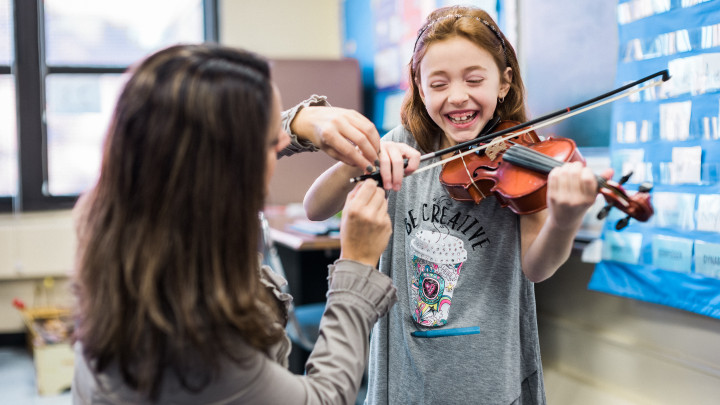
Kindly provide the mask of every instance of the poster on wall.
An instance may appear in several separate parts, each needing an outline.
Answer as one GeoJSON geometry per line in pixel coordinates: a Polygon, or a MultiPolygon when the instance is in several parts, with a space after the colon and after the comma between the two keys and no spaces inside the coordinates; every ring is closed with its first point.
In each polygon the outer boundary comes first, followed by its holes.
{"type": "Polygon", "coordinates": [[[638,93],[636,97],[614,103],[610,144],[611,163],[617,177],[633,172],[626,186],[631,190],[643,182],[653,183],[652,199],[655,215],[646,223],[632,221],[626,229],[616,230],[613,226],[617,218],[609,218],[602,233],[602,261],[597,264],[589,285],[590,289],[677,308],[720,319],[720,115],[720,0],[687,0],[680,2],[650,2],[635,0],[618,2],[619,56],[616,81],[619,85],[664,69],[669,69],[671,79],[662,86],[638,93]]]}

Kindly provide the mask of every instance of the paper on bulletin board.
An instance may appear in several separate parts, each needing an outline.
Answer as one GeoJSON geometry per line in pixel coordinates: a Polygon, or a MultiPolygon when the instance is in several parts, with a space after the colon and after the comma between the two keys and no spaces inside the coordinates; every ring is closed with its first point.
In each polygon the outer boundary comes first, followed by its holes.
{"type": "MultiPolygon", "coordinates": [[[[616,231],[608,220],[601,238],[604,246],[602,260],[597,263],[588,288],[638,300],[670,306],[720,319],[720,142],[720,45],[720,9],[718,0],[691,2],[646,2],[621,0],[619,6],[618,40],[621,45],[617,67],[616,83],[625,83],[667,68],[671,79],[652,92],[643,92],[635,97],[613,103],[611,128],[616,132],[609,144],[614,171],[643,167],[654,185],[651,194],[656,214],[647,222],[632,221],[623,231],[616,231]],[[641,128],[642,121],[648,121],[646,136],[641,128]]],[[[638,180],[633,176],[625,187],[632,190],[638,180]]]]}
{"type": "Polygon", "coordinates": [[[717,279],[720,279],[720,244],[709,243],[702,241],[695,241],[695,269],[696,273],[709,277],[717,279]]]}
{"type": "Polygon", "coordinates": [[[720,234],[720,194],[704,194],[698,196],[698,206],[696,214],[697,216],[697,231],[716,232],[720,234]]]}

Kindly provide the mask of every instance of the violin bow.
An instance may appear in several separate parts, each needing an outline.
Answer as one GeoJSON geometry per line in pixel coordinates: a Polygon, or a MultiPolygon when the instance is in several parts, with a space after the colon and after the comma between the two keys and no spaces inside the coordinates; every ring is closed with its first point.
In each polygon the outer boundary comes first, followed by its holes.
{"type": "MultiPolygon", "coordinates": [[[[670,79],[669,70],[663,70],[615,89],[611,91],[574,105],[545,115],[498,132],[489,134],[434,152],[429,153],[421,156],[420,161],[426,160],[473,146],[479,143],[500,137],[502,141],[548,126],[593,109],[629,96],[647,89],[658,86],[670,79]],[[623,93],[625,91],[655,78],[660,76],[662,80],[651,83],[623,93]]],[[[486,148],[489,144],[485,144],[458,154],[443,160],[418,169],[415,173],[421,172],[446,162],[486,148]]]]}
{"type": "MultiPolygon", "coordinates": [[[[420,157],[420,162],[467,148],[471,149],[417,169],[413,174],[421,173],[460,157],[483,150],[488,147],[490,143],[471,148],[477,144],[490,140],[497,142],[509,140],[518,136],[562,121],[571,117],[640,92],[660,85],[670,79],[669,71],[665,69],[582,102],[556,111],[500,131],[480,136],[476,138],[441,150],[425,154],[420,157]],[[657,77],[662,79],[633,89],[632,88],[657,77]]],[[[375,177],[379,172],[369,173],[350,179],[352,183],[375,177]]]]}

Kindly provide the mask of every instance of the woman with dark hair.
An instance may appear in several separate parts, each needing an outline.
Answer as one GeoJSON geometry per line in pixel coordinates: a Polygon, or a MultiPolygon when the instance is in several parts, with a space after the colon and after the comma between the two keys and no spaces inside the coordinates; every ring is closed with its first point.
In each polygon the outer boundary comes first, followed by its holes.
{"type": "Polygon", "coordinates": [[[356,113],[330,107],[295,109],[281,118],[279,93],[272,83],[267,61],[251,53],[213,45],[179,45],[157,52],[134,67],[118,101],[104,147],[102,167],[97,184],[76,206],[79,245],[74,280],[78,302],[76,337],[76,367],[73,389],[74,403],[166,403],[183,404],[268,403],[353,403],[367,362],[369,328],[396,300],[391,280],[374,268],[392,232],[383,191],[373,181],[360,184],[348,197],[341,225],[341,256],[329,270],[329,292],[318,341],[308,361],[305,377],[291,374],[286,368],[290,345],[284,329],[290,297],[279,292],[284,280],[262,265],[257,254],[261,231],[258,219],[278,155],[323,147],[348,162],[366,163],[376,156],[378,137],[356,113]],[[291,126],[305,129],[291,138],[285,130],[291,126]]]}

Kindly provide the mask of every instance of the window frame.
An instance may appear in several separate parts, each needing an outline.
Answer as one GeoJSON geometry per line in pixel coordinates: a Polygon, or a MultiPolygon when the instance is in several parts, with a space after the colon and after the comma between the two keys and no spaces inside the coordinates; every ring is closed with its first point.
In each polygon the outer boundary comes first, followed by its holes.
{"type": "MultiPolygon", "coordinates": [[[[128,66],[105,66],[101,67],[79,66],[46,66],[44,54],[45,46],[43,0],[15,0],[11,3],[13,8],[14,60],[10,69],[0,65],[0,73],[14,73],[17,117],[18,178],[17,196],[12,197],[0,197],[0,212],[17,211],[31,211],[71,209],[79,196],[51,196],[47,191],[48,170],[47,163],[47,135],[45,117],[45,81],[47,75],[59,73],[80,74],[124,73],[128,66]]],[[[219,37],[218,16],[218,0],[203,0],[204,20],[204,42],[218,42],[219,37]]]]}

